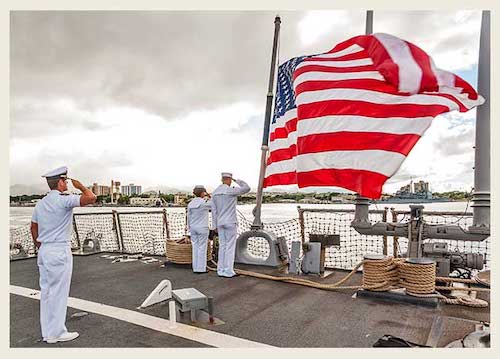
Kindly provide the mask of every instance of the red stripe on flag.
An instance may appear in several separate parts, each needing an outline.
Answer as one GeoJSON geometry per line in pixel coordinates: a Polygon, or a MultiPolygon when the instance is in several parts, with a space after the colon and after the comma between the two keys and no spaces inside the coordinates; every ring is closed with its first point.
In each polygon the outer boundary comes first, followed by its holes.
{"type": "Polygon", "coordinates": [[[348,189],[358,193],[362,196],[374,199],[380,198],[383,184],[385,183],[388,177],[378,173],[363,170],[343,169],[322,169],[318,170],[297,173],[297,178],[300,188],[306,187],[329,186],[336,186],[348,189]]]}
{"type": "Polygon", "coordinates": [[[290,146],[291,147],[275,150],[270,152],[267,161],[267,165],[269,165],[272,163],[291,159],[297,155],[297,146],[298,145],[294,144],[290,146]]]}
{"type": "Polygon", "coordinates": [[[391,57],[381,42],[373,35],[363,35],[357,37],[356,42],[359,46],[363,47],[373,62],[375,67],[388,82],[397,88],[399,88],[399,66],[391,60],[391,57]]]}
{"type": "Polygon", "coordinates": [[[376,91],[391,94],[399,94],[398,90],[394,86],[390,85],[383,81],[374,79],[352,79],[348,80],[343,80],[323,81],[317,80],[304,82],[298,85],[295,89],[296,97],[303,92],[309,91],[324,90],[336,88],[355,89],[363,89],[371,91],[376,91]]]}
{"type": "Polygon", "coordinates": [[[297,118],[293,118],[285,123],[284,127],[279,127],[275,128],[273,132],[270,135],[270,140],[271,142],[277,139],[287,138],[289,133],[296,131],[297,125],[297,118]]]}
{"type": "Polygon", "coordinates": [[[287,185],[296,184],[297,182],[297,176],[296,172],[286,172],[288,173],[284,173],[274,174],[269,176],[264,179],[264,187],[266,187],[278,185],[287,185]]]}
{"type": "Polygon", "coordinates": [[[308,65],[296,69],[293,74],[293,81],[300,75],[304,73],[312,71],[330,73],[346,73],[366,71],[376,71],[373,65],[358,66],[350,67],[333,67],[318,65],[308,65]]]}
{"type": "Polygon", "coordinates": [[[341,132],[327,133],[317,134],[300,137],[297,140],[298,151],[302,154],[330,151],[370,150],[381,150],[401,153],[406,156],[421,137],[415,134],[397,134],[373,132],[351,132],[343,131],[341,132]]]}
{"type": "Polygon", "coordinates": [[[478,94],[471,85],[460,77],[456,75],[454,75],[455,81],[455,87],[458,87],[463,89],[462,93],[464,93],[468,94],[469,99],[473,100],[477,100],[478,98],[478,94]]]}
{"type": "Polygon", "coordinates": [[[436,77],[431,67],[430,59],[428,55],[421,49],[413,44],[405,41],[409,48],[412,56],[422,70],[422,74],[421,83],[420,87],[419,92],[430,91],[434,92],[438,90],[438,82],[436,77]]]}
{"type": "Polygon", "coordinates": [[[303,60],[303,64],[304,62],[317,61],[347,61],[363,59],[368,57],[367,53],[363,50],[354,53],[348,54],[338,57],[322,57],[320,56],[325,55],[329,54],[322,54],[310,57],[307,58],[303,60]]]}
{"type": "Polygon", "coordinates": [[[298,118],[310,118],[331,115],[356,115],[379,118],[390,117],[406,117],[410,118],[432,116],[436,116],[445,112],[450,112],[447,106],[437,104],[433,105],[399,104],[379,104],[361,101],[343,100],[329,100],[327,101],[315,102],[298,106],[298,118]]]}

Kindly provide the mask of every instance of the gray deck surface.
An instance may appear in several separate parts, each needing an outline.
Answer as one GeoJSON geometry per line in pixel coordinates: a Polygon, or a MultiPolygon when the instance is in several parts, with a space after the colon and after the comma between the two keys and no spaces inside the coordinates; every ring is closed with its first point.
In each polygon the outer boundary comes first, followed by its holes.
{"type": "MultiPolygon", "coordinates": [[[[464,335],[470,328],[470,322],[461,320],[489,321],[489,308],[482,309],[459,306],[441,305],[435,309],[406,304],[387,303],[352,297],[354,291],[334,292],[243,276],[230,279],[220,278],[213,272],[201,275],[193,274],[189,266],[169,265],[161,268],[161,263],[144,264],[140,262],[114,263],[98,254],[89,256],[75,256],[70,296],[77,298],[142,312],[151,315],[168,319],[168,305],[163,303],[141,310],[136,309],[162,279],[170,279],[174,289],[193,287],[207,295],[214,297],[215,316],[226,323],[219,325],[199,324],[202,328],[279,347],[371,347],[382,335],[389,334],[420,344],[425,344],[433,321],[436,316],[447,318],[450,323],[441,340],[445,344],[464,335]]],[[[90,313],[85,317],[67,320],[68,331],[79,331],[81,337],[71,342],[56,344],[62,347],[207,347],[203,344],[138,326],[122,321],[90,313]]],[[[39,301],[11,294],[10,317],[10,347],[46,347],[50,345],[40,342],[39,315],[39,301]]],[[[35,258],[10,262],[10,284],[39,290],[38,271],[35,258]]],[[[321,282],[334,282],[348,274],[342,270],[321,282]]],[[[346,285],[360,284],[360,276],[356,274],[346,285]]],[[[77,311],[68,307],[68,317],[77,311]]],[[[189,324],[189,314],[180,321],[189,324]]],[[[238,265],[246,270],[251,267],[238,265]]],[[[263,272],[262,267],[254,270],[263,272]]]]}

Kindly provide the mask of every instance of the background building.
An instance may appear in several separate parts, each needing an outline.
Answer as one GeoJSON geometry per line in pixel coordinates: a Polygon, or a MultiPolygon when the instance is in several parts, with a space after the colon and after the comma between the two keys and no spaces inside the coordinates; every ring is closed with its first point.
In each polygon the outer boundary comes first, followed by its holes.
{"type": "Polygon", "coordinates": [[[178,193],[174,195],[174,204],[177,205],[182,206],[186,205],[187,200],[188,198],[187,194],[183,193],[178,193]]]}
{"type": "Polygon", "coordinates": [[[130,199],[130,204],[136,206],[155,206],[160,207],[163,203],[164,202],[160,199],[162,198],[154,197],[149,197],[145,198],[139,197],[133,197],[131,198],[130,199]]]}
{"type": "Polygon", "coordinates": [[[142,192],[142,186],[138,185],[135,185],[131,183],[131,184],[123,186],[121,186],[121,192],[122,194],[127,196],[136,195],[140,195],[142,192]]]}
{"type": "Polygon", "coordinates": [[[93,183],[92,187],[90,188],[95,195],[98,196],[105,196],[110,195],[110,187],[108,186],[100,185],[96,183],[93,183]]]}
{"type": "Polygon", "coordinates": [[[111,203],[117,203],[117,200],[120,198],[121,194],[121,188],[120,184],[122,184],[118,181],[113,181],[112,179],[111,184],[110,191],[111,203]]]}

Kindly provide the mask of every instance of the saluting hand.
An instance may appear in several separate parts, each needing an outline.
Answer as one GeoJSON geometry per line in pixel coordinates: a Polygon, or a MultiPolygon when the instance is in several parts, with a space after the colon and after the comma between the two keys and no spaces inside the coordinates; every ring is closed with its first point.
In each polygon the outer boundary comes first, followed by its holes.
{"type": "Polygon", "coordinates": [[[80,190],[83,191],[82,188],[85,188],[80,181],[71,178],[71,181],[73,185],[75,188],[80,190]]]}

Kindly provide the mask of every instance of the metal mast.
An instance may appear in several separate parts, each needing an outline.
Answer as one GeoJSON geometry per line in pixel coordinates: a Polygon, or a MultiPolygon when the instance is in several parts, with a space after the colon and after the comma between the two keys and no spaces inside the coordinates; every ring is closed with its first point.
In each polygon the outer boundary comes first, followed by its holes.
{"type": "Polygon", "coordinates": [[[478,91],[485,99],[485,103],[477,108],[475,140],[474,190],[473,195],[473,224],[468,230],[472,232],[485,233],[489,233],[490,227],[490,103],[491,99],[490,94],[490,10],[482,10],[482,16],[480,38],[478,69],[478,91]]]}
{"type": "Polygon", "coordinates": [[[366,15],[366,23],[365,34],[367,35],[371,35],[373,32],[373,10],[367,10],[366,15]]]}
{"type": "Polygon", "coordinates": [[[271,64],[270,74],[269,78],[264,127],[262,144],[261,149],[261,160],[259,180],[256,196],[256,205],[253,211],[254,217],[254,221],[251,227],[253,230],[258,229],[262,229],[263,227],[261,219],[261,209],[263,197],[263,185],[266,167],[266,160],[267,152],[269,148],[268,145],[270,126],[271,118],[272,102],[274,97],[273,93],[275,73],[277,58],[277,50],[280,27],[281,20],[279,16],[277,15],[274,22],[275,25],[271,64]]]}

